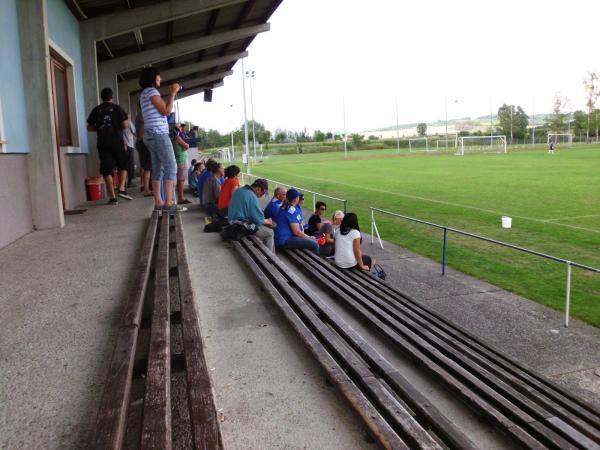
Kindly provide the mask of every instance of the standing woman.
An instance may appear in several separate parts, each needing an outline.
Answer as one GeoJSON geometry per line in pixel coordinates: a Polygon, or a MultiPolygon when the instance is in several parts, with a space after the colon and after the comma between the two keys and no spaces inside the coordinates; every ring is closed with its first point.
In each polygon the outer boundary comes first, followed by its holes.
{"type": "Polygon", "coordinates": [[[173,190],[177,175],[177,166],[168,128],[167,118],[172,112],[175,98],[180,86],[176,82],[169,87],[169,95],[165,104],[158,89],[161,83],[161,77],[159,71],[152,67],[145,67],[141,73],[139,83],[142,90],[140,100],[144,124],[144,133],[143,142],[151,153],[152,171],[152,185],[155,202],[155,209],[160,209],[168,211],[186,211],[187,209],[172,202],[173,190]],[[161,196],[160,181],[162,174],[164,178],[164,188],[165,196],[164,203],[161,196]]]}
{"type": "Polygon", "coordinates": [[[361,253],[361,235],[357,217],[355,213],[347,213],[344,217],[341,223],[340,228],[334,235],[335,243],[335,263],[338,267],[345,268],[351,268],[355,267],[366,271],[370,271],[372,262],[370,257],[361,253]]]}

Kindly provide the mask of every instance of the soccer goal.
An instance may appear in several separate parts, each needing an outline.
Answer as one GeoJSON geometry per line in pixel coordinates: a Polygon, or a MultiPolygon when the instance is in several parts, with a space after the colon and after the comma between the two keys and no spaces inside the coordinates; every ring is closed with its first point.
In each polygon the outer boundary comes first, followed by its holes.
{"type": "Polygon", "coordinates": [[[507,143],[506,136],[502,135],[496,135],[494,136],[465,136],[459,138],[459,144],[456,155],[463,155],[466,153],[507,153],[507,143]]]}
{"type": "Polygon", "coordinates": [[[547,138],[547,144],[554,143],[555,145],[562,144],[566,144],[567,146],[571,146],[573,142],[573,133],[548,133],[547,138]]]}
{"type": "Polygon", "coordinates": [[[458,135],[456,134],[454,135],[449,135],[448,139],[440,139],[436,141],[436,150],[439,151],[443,151],[447,148],[456,149],[458,148],[458,135]]]}
{"type": "Polygon", "coordinates": [[[221,149],[221,159],[224,161],[228,162],[232,162],[233,158],[232,151],[230,148],[226,147],[221,149]]]}
{"type": "Polygon", "coordinates": [[[422,137],[424,138],[414,138],[408,139],[409,145],[409,151],[411,152],[430,151],[428,143],[428,138],[426,137],[422,137]]]}

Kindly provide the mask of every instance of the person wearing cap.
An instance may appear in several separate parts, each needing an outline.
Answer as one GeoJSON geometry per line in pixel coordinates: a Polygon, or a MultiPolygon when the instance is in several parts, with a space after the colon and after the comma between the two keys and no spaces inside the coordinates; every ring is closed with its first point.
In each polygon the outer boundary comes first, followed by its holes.
{"type": "Polygon", "coordinates": [[[258,199],[268,192],[268,184],[267,180],[258,178],[250,185],[246,185],[235,190],[232,195],[228,210],[228,217],[231,224],[237,221],[244,222],[249,222],[255,224],[258,228],[256,235],[270,251],[274,253],[274,235],[273,230],[268,227],[272,225],[272,220],[265,218],[258,199]]]}
{"type": "Polygon", "coordinates": [[[301,194],[298,190],[291,188],[286,192],[286,198],[277,212],[275,219],[277,226],[275,229],[275,246],[288,249],[300,249],[305,248],[319,254],[319,246],[316,239],[305,234],[302,225],[302,216],[298,207],[301,194]]]}
{"type": "Polygon", "coordinates": [[[286,192],[285,188],[281,186],[277,186],[274,191],[274,195],[267,205],[264,210],[264,214],[265,218],[269,218],[273,219],[281,206],[286,196],[286,192]]]}

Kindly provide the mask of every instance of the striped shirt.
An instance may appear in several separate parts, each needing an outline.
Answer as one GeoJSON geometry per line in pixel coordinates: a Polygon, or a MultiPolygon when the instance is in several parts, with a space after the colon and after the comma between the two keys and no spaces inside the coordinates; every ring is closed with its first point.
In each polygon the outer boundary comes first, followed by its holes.
{"type": "Polygon", "coordinates": [[[140,98],[141,105],[144,122],[144,133],[153,134],[168,134],[169,130],[167,121],[167,117],[162,115],[151,102],[151,97],[160,95],[159,91],[156,88],[153,87],[149,88],[145,88],[142,92],[140,98]]]}

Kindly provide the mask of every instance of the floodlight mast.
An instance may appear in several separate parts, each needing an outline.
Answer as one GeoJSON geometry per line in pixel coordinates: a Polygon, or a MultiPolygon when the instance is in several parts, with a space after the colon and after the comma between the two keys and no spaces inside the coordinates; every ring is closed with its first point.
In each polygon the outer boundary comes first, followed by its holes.
{"type": "Polygon", "coordinates": [[[445,139],[446,143],[445,148],[446,146],[446,153],[448,150],[448,121],[447,102],[447,96],[445,96],[445,139]]]}
{"type": "Polygon", "coordinates": [[[347,155],[347,143],[346,124],[345,105],[345,97],[342,98],[343,104],[343,116],[344,136],[344,150],[345,158],[347,155]]]}
{"type": "Polygon", "coordinates": [[[255,126],[255,122],[253,110],[253,98],[252,79],[255,75],[255,71],[253,70],[251,71],[247,71],[245,72],[246,76],[249,80],[250,86],[251,108],[252,131],[253,145],[253,151],[255,160],[255,162],[257,157],[256,152],[256,147],[255,126]]]}
{"type": "Polygon", "coordinates": [[[396,96],[395,100],[396,112],[396,130],[397,150],[398,155],[400,153],[400,149],[399,130],[398,109],[398,99],[396,96]]]}
{"type": "Polygon", "coordinates": [[[244,120],[245,149],[246,161],[246,173],[250,175],[250,169],[249,148],[248,133],[247,116],[246,97],[244,69],[244,58],[241,59],[242,69],[242,76],[243,98],[244,120]]]}

